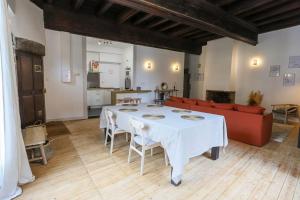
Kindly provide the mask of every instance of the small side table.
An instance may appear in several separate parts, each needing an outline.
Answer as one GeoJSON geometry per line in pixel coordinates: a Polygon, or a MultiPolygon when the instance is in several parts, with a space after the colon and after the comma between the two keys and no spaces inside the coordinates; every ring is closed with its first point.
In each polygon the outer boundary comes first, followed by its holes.
{"type": "Polygon", "coordinates": [[[29,158],[29,160],[30,162],[38,160],[42,160],[44,165],[48,164],[47,163],[47,160],[45,152],[44,145],[46,141],[46,137],[44,133],[40,131],[32,131],[28,132],[24,131],[23,134],[23,138],[26,150],[30,150],[31,152],[31,158],[29,158]],[[41,155],[40,157],[35,157],[33,149],[40,149],[41,155]]]}

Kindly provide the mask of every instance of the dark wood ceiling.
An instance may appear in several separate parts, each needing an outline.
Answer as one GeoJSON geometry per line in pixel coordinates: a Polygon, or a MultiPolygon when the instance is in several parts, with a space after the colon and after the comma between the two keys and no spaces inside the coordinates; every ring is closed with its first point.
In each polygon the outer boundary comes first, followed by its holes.
{"type": "Polygon", "coordinates": [[[133,43],[199,54],[201,53],[201,46],[205,45],[208,41],[222,37],[229,37],[246,42],[253,45],[257,44],[257,34],[293,26],[300,24],[300,0],[31,0],[44,10],[45,27],[47,28],[107,39],[133,43]]]}

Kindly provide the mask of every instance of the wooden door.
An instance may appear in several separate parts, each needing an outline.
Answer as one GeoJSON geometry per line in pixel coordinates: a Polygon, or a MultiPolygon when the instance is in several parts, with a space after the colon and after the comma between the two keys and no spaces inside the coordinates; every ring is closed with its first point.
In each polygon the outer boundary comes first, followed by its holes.
{"type": "Polygon", "coordinates": [[[17,58],[17,65],[18,87],[20,114],[22,127],[28,126],[33,124],[38,121],[45,122],[45,114],[44,81],[44,77],[42,57],[29,53],[22,52],[17,50],[16,54],[17,58]]]}

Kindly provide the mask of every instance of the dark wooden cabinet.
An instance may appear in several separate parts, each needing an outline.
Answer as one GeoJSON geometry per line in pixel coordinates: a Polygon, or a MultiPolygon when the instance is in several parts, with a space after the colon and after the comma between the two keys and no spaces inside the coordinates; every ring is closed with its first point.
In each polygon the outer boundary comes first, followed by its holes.
{"type": "Polygon", "coordinates": [[[45,122],[45,114],[44,81],[44,70],[42,56],[37,55],[20,51],[16,51],[18,88],[19,100],[20,114],[22,127],[28,126],[33,124],[38,121],[45,122]]]}

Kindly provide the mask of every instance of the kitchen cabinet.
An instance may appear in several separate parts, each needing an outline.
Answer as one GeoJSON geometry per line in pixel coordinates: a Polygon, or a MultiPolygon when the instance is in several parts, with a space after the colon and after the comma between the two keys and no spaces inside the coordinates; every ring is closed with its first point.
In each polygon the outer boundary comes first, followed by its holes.
{"type": "Polygon", "coordinates": [[[97,52],[87,51],[87,72],[89,69],[91,61],[99,61],[99,66],[100,74],[99,72],[100,80],[100,87],[105,88],[119,88],[120,86],[121,72],[122,55],[121,54],[102,52],[97,52]]]}
{"type": "Polygon", "coordinates": [[[111,101],[111,93],[112,89],[106,89],[98,88],[96,89],[88,89],[87,92],[87,105],[93,107],[107,105],[109,105],[111,101]]]}
{"type": "Polygon", "coordinates": [[[103,97],[104,97],[103,100],[104,105],[110,105],[111,103],[111,91],[113,90],[106,89],[104,91],[103,89],[103,94],[104,92],[103,97]]]}
{"type": "Polygon", "coordinates": [[[111,53],[101,52],[100,55],[100,62],[113,63],[122,63],[122,56],[119,54],[111,53]]]}
{"type": "Polygon", "coordinates": [[[100,66],[101,71],[100,72],[100,87],[107,88],[119,88],[120,86],[120,68],[121,68],[120,64],[110,63],[101,63],[100,66]]]}

